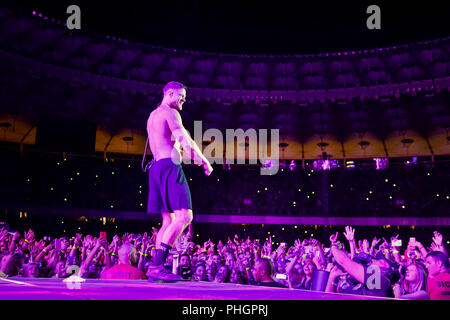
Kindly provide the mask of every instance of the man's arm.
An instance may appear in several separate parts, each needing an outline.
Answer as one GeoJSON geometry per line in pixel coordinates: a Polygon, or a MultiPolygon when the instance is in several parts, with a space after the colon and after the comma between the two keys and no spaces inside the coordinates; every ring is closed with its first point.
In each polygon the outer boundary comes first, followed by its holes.
{"type": "Polygon", "coordinates": [[[190,136],[187,131],[183,126],[181,117],[178,111],[171,109],[168,114],[167,122],[171,131],[173,135],[176,139],[187,152],[190,152],[193,157],[197,160],[201,160],[202,165],[206,164],[210,166],[208,159],[204,156],[198,146],[195,142],[190,136]]]}
{"type": "Polygon", "coordinates": [[[339,250],[336,246],[332,246],[331,251],[337,263],[347,272],[354,278],[358,281],[362,283],[364,283],[364,267],[356,262],[349,258],[346,252],[339,250]]]}

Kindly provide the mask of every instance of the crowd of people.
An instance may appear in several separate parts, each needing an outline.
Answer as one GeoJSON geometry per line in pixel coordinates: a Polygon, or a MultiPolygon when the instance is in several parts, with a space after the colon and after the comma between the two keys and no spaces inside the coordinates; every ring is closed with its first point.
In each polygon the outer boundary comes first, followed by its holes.
{"type": "MultiPolygon", "coordinates": [[[[304,167],[300,160],[293,171],[288,167],[281,167],[275,176],[261,176],[259,166],[241,165],[224,166],[214,165],[214,172],[208,177],[196,166],[183,166],[189,185],[196,214],[234,214],[254,216],[327,216],[338,217],[349,216],[396,217],[445,217],[449,216],[450,191],[448,181],[448,163],[438,163],[432,168],[420,163],[411,167],[394,162],[387,170],[362,169],[356,164],[354,169],[348,170],[341,167],[326,171],[316,171],[307,160],[304,167]]],[[[3,151],[0,161],[0,200],[9,203],[46,205],[51,207],[107,210],[146,211],[148,198],[148,176],[141,171],[141,161],[94,158],[86,158],[29,152],[21,155],[3,151]]]]}
{"type": "MultiPolygon", "coordinates": [[[[164,263],[165,269],[179,275],[185,281],[206,281],[287,288],[408,299],[450,299],[449,259],[444,243],[443,235],[435,231],[428,243],[422,244],[414,238],[402,239],[397,235],[390,238],[358,239],[356,229],[347,225],[344,232],[332,234],[329,239],[320,240],[313,238],[298,239],[291,243],[281,242],[276,246],[270,237],[265,242],[260,239],[241,238],[236,234],[230,238],[216,242],[209,240],[201,244],[194,244],[193,229],[191,224],[179,238],[176,244],[170,251],[164,263]]],[[[0,232],[0,277],[31,277],[66,278],[73,275],[71,271],[76,270],[78,276],[88,279],[123,279],[146,280],[148,269],[152,266],[158,229],[154,228],[151,233],[113,235],[109,242],[105,233],[98,236],[78,234],[72,237],[37,239],[33,230],[29,229],[22,234],[18,231],[12,232],[4,224],[0,232]]]]}

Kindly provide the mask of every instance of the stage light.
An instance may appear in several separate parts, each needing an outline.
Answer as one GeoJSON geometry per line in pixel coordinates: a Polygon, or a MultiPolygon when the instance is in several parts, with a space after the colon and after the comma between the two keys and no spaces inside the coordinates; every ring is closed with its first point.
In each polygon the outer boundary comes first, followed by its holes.
{"type": "Polygon", "coordinates": [[[113,175],[116,173],[113,171],[112,174],[113,175]]]}
{"type": "Polygon", "coordinates": [[[332,184],[329,186],[332,188],[335,186],[332,184]]]}
{"type": "Polygon", "coordinates": [[[294,228],[297,229],[297,225],[295,225],[294,228]]]}
{"type": "Polygon", "coordinates": [[[411,161],[409,160],[405,161],[405,164],[406,166],[417,165],[417,157],[412,157],[411,161]]]}
{"type": "Polygon", "coordinates": [[[393,187],[396,187],[396,184],[393,184],[393,187]]]}
{"type": "Polygon", "coordinates": [[[296,167],[296,162],[295,164],[294,160],[291,160],[289,167],[290,170],[293,171],[294,171],[296,167]]]}
{"type": "Polygon", "coordinates": [[[369,201],[369,198],[366,198],[367,201],[369,201]]]}
{"type": "Polygon", "coordinates": [[[94,177],[98,178],[100,176],[97,175],[94,177]]]}
{"type": "Polygon", "coordinates": [[[346,161],[346,168],[347,170],[351,170],[355,168],[355,164],[354,161],[346,161]]]}
{"type": "Polygon", "coordinates": [[[370,191],[369,190],[369,194],[372,194],[374,192],[370,191]]]}
{"type": "Polygon", "coordinates": [[[67,198],[64,198],[64,201],[67,202],[67,198]]]}
{"type": "Polygon", "coordinates": [[[269,189],[266,187],[263,189],[266,191],[269,189]]]}
{"type": "Polygon", "coordinates": [[[388,158],[373,158],[376,164],[376,170],[382,170],[387,169],[388,165],[388,158]]]}
{"type": "Polygon", "coordinates": [[[298,192],[301,192],[301,189],[298,189],[298,192]]]}
{"type": "Polygon", "coordinates": [[[386,184],[388,182],[390,181],[387,179],[385,179],[386,184]]]}
{"type": "Polygon", "coordinates": [[[439,194],[436,194],[436,197],[439,197],[439,194]]]}
{"type": "Polygon", "coordinates": [[[403,206],[400,208],[405,209],[406,208],[405,205],[401,205],[403,206]]]}
{"type": "Polygon", "coordinates": [[[52,191],[55,189],[52,187],[49,189],[52,191]]]}

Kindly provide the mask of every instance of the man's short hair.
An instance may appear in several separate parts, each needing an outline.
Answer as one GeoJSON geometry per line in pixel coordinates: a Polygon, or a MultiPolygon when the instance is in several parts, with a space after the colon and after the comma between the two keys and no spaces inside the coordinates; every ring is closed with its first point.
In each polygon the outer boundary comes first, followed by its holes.
{"type": "Polygon", "coordinates": [[[187,87],[181,83],[180,82],[172,81],[170,82],[169,82],[164,86],[163,91],[163,92],[165,96],[167,92],[172,89],[178,90],[179,89],[187,89],[187,87]]]}
{"type": "Polygon", "coordinates": [[[124,243],[119,249],[118,251],[118,255],[124,257],[128,256],[131,253],[135,250],[136,250],[134,246],[132,244],[128,243],[124,243]]]}
{"type": "Polygon", "coordinates": [[[432,257],[434,260],[441,261],[443,266],[447,269],[449,268],[449,259],[447,255],[440,251],[433,251],[429,253],[428,253],[426,257],[432,257]]]}

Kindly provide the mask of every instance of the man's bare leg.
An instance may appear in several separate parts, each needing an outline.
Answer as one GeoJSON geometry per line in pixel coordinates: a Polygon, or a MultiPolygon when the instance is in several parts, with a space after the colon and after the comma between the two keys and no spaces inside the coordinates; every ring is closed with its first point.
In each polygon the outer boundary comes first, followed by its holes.
{"type": "Polygon", "coordinates": [[[173,220],[174,216],[174,214],[172,213],[166,212],[168,213],[162,213],[162,225],[157,234],[155,242],[156,249],[160,249],[161,247],[160,248],[161,241],[165,232],[166,231],[168,226],[170,225],[173,220]]]}
{"type": "Polygon", "coordinates": [[[167,228],[164,234],[163,234],[161,242],[168,245],[172,247],[176,241],[185,229],[192,221],[193,215],[192,210],[188,209],[181,209],[179,210],[175,210],[174,213],[173,218],[170,224],[167,228]]]}
{"type": "Polygon", "coordinates": [[[155,253],[152,267],[149,271],[149,276],[158,280],[172,281],[176,281],[182,279],[177,276],[168,272],[164,268],[164,263],[168,255],[170,250],[175,243],[178,238],[187,226],[191,223],[193,215],[192,214],[192,210],[188,209],[181,209],[179,210],[175,210],[169,225],[167,227],[161,237],[160,248],[155,250],[155,253]]]}

